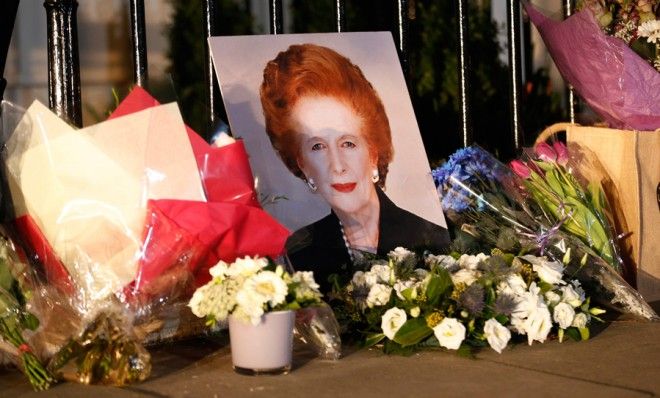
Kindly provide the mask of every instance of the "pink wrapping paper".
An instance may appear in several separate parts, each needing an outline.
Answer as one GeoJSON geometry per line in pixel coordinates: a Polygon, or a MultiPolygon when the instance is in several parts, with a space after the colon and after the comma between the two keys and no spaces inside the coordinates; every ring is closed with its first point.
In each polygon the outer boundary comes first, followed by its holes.
{"type": "Polygon", "coordinates": [[[523,3],[530,18],[539,31],[554,61],[563,77],[589,105],[598,114],[614,129],[653,130],[660,128],[660,74],[621,40],[607,35],[601,31],[591,12],[587,9],[577,13],[562,21],[555,21],[545,16],[526,1],[523,3]]]}

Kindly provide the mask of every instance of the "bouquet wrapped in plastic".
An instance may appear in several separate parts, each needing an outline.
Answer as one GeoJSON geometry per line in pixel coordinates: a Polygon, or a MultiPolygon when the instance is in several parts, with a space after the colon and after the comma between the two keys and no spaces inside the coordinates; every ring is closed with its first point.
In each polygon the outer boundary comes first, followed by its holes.
{"type": "Polygon", "coordinates": [[[43,322],[37,333],[47,345],[41,358],[49,359],[49,367],[54,374],[75,363],[73,378],[81,382],[100,382],[120,385],[146,377],[148,366],[132,370],[130,358],[147,353],[141,345],[146,335],[163,327],[162,314],[175,305],[184,308],[194,289],[210,279],[208,269],[220,260],[229,261],[244,255],[280,256],[289,232],[259,207],[253,187],[253,179],[242,143],[238,141],[223,147],[212,147],[184,125],[176,104],[160,105],[142,89],[135,88],[107,121],[78,131],[62,121],[43,105],[35,101],[23,114],[14,109],[3,115],[6,151],[4,157],[17,230],[29,249],[31,257],[43,266],[45,279],[36,285],[42,291],[36,295],[47,297],[72,321],[68,328],[58,328],[54,317],[50,323],[48,311],[35,314],[43,322]]]}
{"type": "Polygon", "coordinates": [[[613,128],[640,130],[654,130],[660,127],[660,19],[656,16],[660,6],[657,0],[641,1],[585,1],[587,3],[594,3],[592,7],[586,7],[563,21],[556,21],[547,17],[537,10],[527,1],[523,2],[530,19],[538,29],[556,65],[564,78],[589,105],[599,115],[613,128]],[[627,7],[616,15],[626,15],[615,27],[609,28],[613,17],[612,8],[627,7]],[[597,21],[592,8],[598,8],[601,12],[597,21]],[[648,55],[648,61],[640,56],[633,48],[648,55]],[[601,25],[613,31],[613,35],[605,34],[601,25]]]}
{"type": "MultiPolygon", "coordinates": [[[[585,242],[569,228],[574,228],[568,222],[570,218],[583,228],[588,229],[595,216],[587,214],[584,208],[575,206],[570,200],[548,193],[547,199],[555,197],[561,201],[550,204],[559,212],[553,215],[549,210],[547,203],[539,203],[543,199],[531,192],[525,181],[483,149],[474,146],[457,151],[446,164],[432,172],[442,198],[443,208],[451,222],[469,237],[475,237],[477,242],[484,242],[490,247],[497,247],[506,252],[540,254],[566,264],[566,272],[580,281],[591,294],[592,299],[605,306],[643,319],[658,320],[658,316],[638,292],[628,285],[616,269],[599,255],[596,247],[585,242]],[[578,214],[585,217],[578,220],[578,214]]],[[[564,182],[557,182],[565,188],[570,188],[564,182]]],[[[610,239],[604,237],[603,241],[609,244],[610,239]]]]}

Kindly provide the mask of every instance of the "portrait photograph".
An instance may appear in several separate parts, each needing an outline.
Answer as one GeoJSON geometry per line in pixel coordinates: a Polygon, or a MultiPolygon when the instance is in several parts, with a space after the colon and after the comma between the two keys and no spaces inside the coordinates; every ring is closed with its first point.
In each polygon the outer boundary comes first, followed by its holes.
{"type": "Polygon", "coordinates": [[[341,270],[352,271],[352,265],[370,253],[381,255],[400,247],[441,252],[447,249],[449,238],[444,217],[393,40],[389,32],[341,33],[214,37],[209,39],[215,69],[220,85],[231,133],[244,141],[255,178],[255,183],[262,207],[293,232],[287,242],[288,258],[295,269],[313,270],[320,285],[327,288],[326,277],[341,270]]]}

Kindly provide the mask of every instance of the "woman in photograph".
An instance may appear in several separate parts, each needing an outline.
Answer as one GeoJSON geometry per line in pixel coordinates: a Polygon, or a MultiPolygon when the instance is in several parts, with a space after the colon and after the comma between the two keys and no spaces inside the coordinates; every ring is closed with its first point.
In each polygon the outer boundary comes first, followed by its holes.
{"type": "Polygon", "coordinates": [[[352,273],[354,264],[366,253],[384,255],[399,246],[411,249],[429,249],[439,253],[448,247],[449,239],[447,230],[396,206],[384,193],[389,164],[394,156],[389,122],[382,102],[377,93],[358,67],[345,57],[328,48],[311,44],[291,45],[266,65],[260,92],[267,133],[274,148],[290,171],[305,182],[310,190],[320,196],[332,208],[329,215],[295,232],[287,241],[288,256],[296,270],[311,270],[324,291],[329,291],[328,275],[342,273],[352,273]]]}

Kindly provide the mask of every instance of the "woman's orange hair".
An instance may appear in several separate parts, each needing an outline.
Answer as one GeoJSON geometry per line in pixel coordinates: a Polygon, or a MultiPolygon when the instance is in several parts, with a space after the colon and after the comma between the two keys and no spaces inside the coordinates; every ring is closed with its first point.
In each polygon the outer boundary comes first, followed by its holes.
{"type": "Polygon", "coordinates": [[[376,162],[380,178],[378,184],[383,188],[393,153],[390,126],[384,107],[377,93],[358,67],[347,58],[328,48],[312,44],[291,45],[286,51],[279,53],[276,58],[268,62],[265,68],[260,93],[267,133],[273,146],[290,171],[299,178],[306,179],[298,165],[299,147],[298,133],[292,125],[290,118],[293,108],[299,99],[306,96],[327,96],[335,98],[349,105],[363,121],[363,133],[368,143],[370,155],[376,162]]]}

